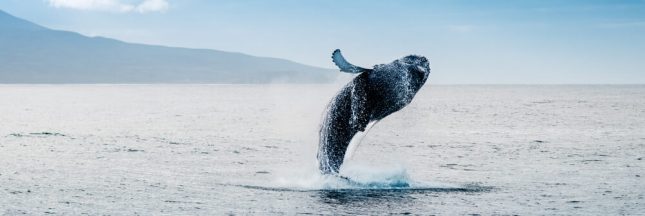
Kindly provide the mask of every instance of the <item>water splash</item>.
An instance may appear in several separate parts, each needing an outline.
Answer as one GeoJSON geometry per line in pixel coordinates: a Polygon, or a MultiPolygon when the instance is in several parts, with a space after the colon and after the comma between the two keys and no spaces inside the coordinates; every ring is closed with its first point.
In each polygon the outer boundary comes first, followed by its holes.
{"type": "Polygon", "coordinates": [[[469,192],[474,192],[483,190],[485,188],[474,185],[462,185],[447,183],[419,181],[415,181],[409,176],[407,171],[404,167],[400,166],[385,168],[379,167],[379,168],[364,166],[366,165],[346,164],[341,170],[340,175],[343,177],[332,175],[323,175],[318,172],[284,173],[281,174],[273,180],[261,185],[243,184],[225,184],[231,186],[235,186],[254,189],[277,191],[316,191],[339,190],[400,190],[423,191],[446,192],[454,191],[469,192]]]}

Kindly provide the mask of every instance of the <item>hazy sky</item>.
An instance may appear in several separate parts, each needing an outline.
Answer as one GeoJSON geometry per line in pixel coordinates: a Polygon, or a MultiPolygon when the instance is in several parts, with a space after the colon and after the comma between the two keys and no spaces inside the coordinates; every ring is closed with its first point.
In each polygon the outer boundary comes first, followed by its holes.
{"type": "Polygon", "coordinates": [[[334,49],[340,48],[351,63],[369,67],[378,63],[385,63],[408,54],[418,54],[430,57],[432,70],[431,79],[436,83],[645,83],[645,0],[632,1],[556,0],[459,1],[455,0],[435,1],[426,0],[390,1],[368,0],[359,1],[309,0],[54,0],[0,0],[0,9],[50,28],[75,31],[86,35],[110,37],[130,42],[233,51],[254,55],[284,58],[311,65],[334,68],[329,56],[334,49]]]}

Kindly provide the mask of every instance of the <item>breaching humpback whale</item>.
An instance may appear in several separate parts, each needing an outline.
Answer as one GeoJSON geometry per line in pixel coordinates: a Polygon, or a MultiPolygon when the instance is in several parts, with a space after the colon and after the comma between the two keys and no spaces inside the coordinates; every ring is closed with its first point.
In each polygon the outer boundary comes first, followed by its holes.
{"type": "Polygon", "coordinates": [[[398,59],[388,64],[379,64],[370,69],[363,68],[352,64],[345,60],[338,48],[332,55],[332,59],[342,72],[358,74],[353,80],[344,86],[328,105],[322,121],[320,131],[319,146],[317,157],[320,171],[324,174],[338,174],[351,140],[359,132],[365,132],[367,126],[401,109],[410,103],[414,96],[425,83],[430,73],[429,60],[422,56],[411,55],[398,59]]]}

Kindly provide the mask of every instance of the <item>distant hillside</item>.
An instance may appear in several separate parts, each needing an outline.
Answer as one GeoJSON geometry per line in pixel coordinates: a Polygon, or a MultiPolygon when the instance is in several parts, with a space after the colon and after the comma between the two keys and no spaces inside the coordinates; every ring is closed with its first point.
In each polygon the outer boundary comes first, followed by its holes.
{"type": "Polygon", "coordinates": [[[339,73],[333,70],[309,66],[282,59],[250,56],[245,54],[203,49],[189,49],[127,43],[112,39],[100,37],[88,37],[73,32],[52,30],[15,17],[0,10],[0,83],[257,83],[280,82],[329,82],[339,73]]]}

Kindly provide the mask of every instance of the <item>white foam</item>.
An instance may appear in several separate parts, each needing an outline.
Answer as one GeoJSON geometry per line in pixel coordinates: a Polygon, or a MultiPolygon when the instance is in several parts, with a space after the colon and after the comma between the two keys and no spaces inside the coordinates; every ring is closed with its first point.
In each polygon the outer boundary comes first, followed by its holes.
{"type": "Polygon", "coordinates": [[[400,165],[389,167],[370,167],[365,165],[355,164],[350,164],[342,166],[340,174],[341,177],[329,175],[323,175],[318,172],[283,173],[273,181],[262,187],[267,188],[294,190],[327,190],[350,189],[409,189],[413,190],[418,189],[452,189],[459,188],[461,186],[447,183],[440,183],[417,181],[412,180],[408,174],[406,168],[400,165]]]}

